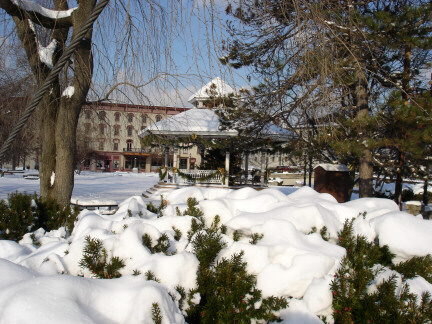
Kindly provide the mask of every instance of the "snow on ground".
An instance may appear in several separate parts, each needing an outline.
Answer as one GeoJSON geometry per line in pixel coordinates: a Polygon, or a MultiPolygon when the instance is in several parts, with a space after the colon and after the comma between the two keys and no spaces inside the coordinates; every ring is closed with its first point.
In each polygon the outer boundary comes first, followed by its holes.
{"type": "MultiPolygon", "coordinates": [[[[414,255],[420,256],[432,253],[432,223],[398,211],[398,207],[391,200],[374,198],[360,199],[339,205],[331,195],[318,193],[307,186],[299,189],[274,187],[260,191],[248,188],[238,190],[192,187],[163,191],[167,206],[160,218],[146,209],[146,202],[140,194],[158,180],[157,176],[129,174],[88,174],[75,177],[77,182],[73,197],[124,200],[114,215],[104,215],[96,211],[81,211],[71,236],[67,237],[64,229],[48,232],[37,230],[34,235],[41,245],[37,247],[28,233],[20,242],[0,241],[0,323],[151,323],[151,303],[159,303],[165,323],[184,323],[184,318],[176,302],[168,294],[176,295],[174,288],[179,284],[187,290],[195,287],[198,260],[192,253],[186,234],[191,225],[191,216],[177,216],[177,210],[186,211],[186,199],[196,197],[209,225],[217,214],[228,229],[223,238],[227,244],[218,257],[219,259],[243,251],[249,272],[257,275],[257,288],[261,289],[264,297],[273,295],[291,297],[288,308],[280,312],[284,323],[320,323],[318,315],[330,316],[332,299],[330,283],[346,250],[336,244],[337,234],[346,219],[355,219],[354,226],[355,232],[373,240],[378,236],[381,244],[387,244],[400,261],[414,255]],[[93,279],[89,271],[79,267],[86,236],[100,239],[110,256],[117,256],[124,260],[123,277],[118,279],[93,279]],[[142,234],[148,234],[154,241],[163,234],[167,235],[171,244],[170,250],[175,255],[153,254],[142,244],[142,234]],[[313,226],[319,231],[323,226],[327,227],[331,241],[324,241],[318,233],[311,233],[313,226]],[[250,244],[247,236],[253,233],[263,234],[263,238],[255,245],[250,244]],[[150,269],[161,282],[146,281],[144,275],[150,269]],[[232,239],[233,231],[240,231],[244,236],[238,242],[232,239]],[[175,240],[173,226],[184,234],[179,241],[175,240]],[[132,276],[134,271],[141,275],[132,276]],[[365,211],[365,216],[357,216],[365,211]]],[[[5,190],[21,190],[30,180],[14,181],[6,177],[0,180],[0,189],[3,197],[5,190]]],[[[418,276],[409,282],[413,292],[432,291],[432,286],[418,276]]],[[[155,192],[153,198],[160,197],[161,192],[155,192]]],[[[384,271],[382,277],[389,276],[384,271]]]]}
{"type": "MultiPolygon", "coordinates": [[[[124,172],[104,173],[83,172],[79,175],[75,175],[75,184],[72,198],[79,201],[86,200],[113,200],[119,203],[133,195],[141,195],[147,189],[151,187],[159,181],[158,173],[149,173],[151,174],[141,173],[137,174],[124,172]]],[[[39,180],[29,180],[24,178],[23,175],[35,174],[38,171],[27,171],[23,174],[18,173],[13,175],[6,175],[0,179],[0,199],[7,199],[8,193],[19,191],[17,192],[39,193],[39,180]]]]}

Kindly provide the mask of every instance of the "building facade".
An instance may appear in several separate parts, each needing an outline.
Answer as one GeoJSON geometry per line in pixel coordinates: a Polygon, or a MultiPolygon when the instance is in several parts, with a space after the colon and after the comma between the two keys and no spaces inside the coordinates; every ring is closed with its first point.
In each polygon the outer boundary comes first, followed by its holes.
{"type": "MultiPolygon", "coordinates": [[[[111,103],[98,103],[84,106],[80,115],[77,133],[77,168],[81,170],[113,172],[118,171],[131,171],[135,168],[140,172],[154,172],[163,165],[165,156],[163,147],[142,147],[138,133],[147,126],[185,111],[190,108],[135,105],[111,103]]],[[[196,146],[185,146],[178,148],[179,165],[181,169],[193,169],[200,159],[196,146]]],[[[169,153],[169,164],[172,166],[173,152],[169,153]]]]}

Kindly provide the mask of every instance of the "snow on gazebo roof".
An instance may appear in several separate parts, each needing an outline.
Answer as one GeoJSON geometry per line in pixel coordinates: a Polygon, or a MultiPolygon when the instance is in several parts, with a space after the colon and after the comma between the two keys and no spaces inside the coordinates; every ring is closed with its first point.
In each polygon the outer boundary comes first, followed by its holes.
{"type": "Polygon", "coordinates": [[[220,124],[219,118],[215,112],[209,109],[202,109],[194,108],[160,121],[147,127],[140,132],[138,136],[143,137],[151,134],[155,135],[178,136],[186,136],[194,134],[198,136],[221,137],[237,136],[238,132],[235,130],[219,130],[220,124]]]}
{"type": "MultiPolygon", "coordinates": [[[[194,108],[160,121],[147,127],[140,132],[138,136],[143,137],[149,135],[176,136],[189,136],[193,134],[203,137],[224,138],[238,135],[238,131],[229,129],[227,130],[220,130],[220,122],[219,117],[213,110],[205,108],[203,109],[194,108]]],[[[292,137],[292,133],[289,131],[273,124],[268,124],[260,133],[258,137],[261,138],[270,138],[279,141],[289,141],[292,137]]]]}
{"type": "Polygon", "coordinates": [[[209,99],[211,95],[216,96],[226,96],[230,94],[235,92],[233,88],[220,78],[217,77],[208,83],[194,94],[189,97],[188,102],[193,103],[197,101],[200,101],[209,99]]]}

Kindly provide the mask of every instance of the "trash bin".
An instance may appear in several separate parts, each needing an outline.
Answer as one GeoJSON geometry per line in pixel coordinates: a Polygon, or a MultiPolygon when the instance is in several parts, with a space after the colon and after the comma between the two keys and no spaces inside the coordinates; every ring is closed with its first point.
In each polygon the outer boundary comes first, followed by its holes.
{"type": "Polygon", "coordinates": [[[340,164],[321,164],[314,168],[314,188],[317,192],[322,193],[328,193],[332,195],[340,203],[349,201],[353,185],[353,180],[350,174],[350,169],[346,165],[340,164]]]}

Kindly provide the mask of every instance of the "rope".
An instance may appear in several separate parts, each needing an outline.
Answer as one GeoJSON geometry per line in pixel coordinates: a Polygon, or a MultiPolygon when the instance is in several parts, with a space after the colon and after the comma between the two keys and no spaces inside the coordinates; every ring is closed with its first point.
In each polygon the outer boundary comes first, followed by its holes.
{"type": "Polygon", "coordinates": [[[83,38],[110,0],[100,0],[98,4],[94,8],[91,14],[88,18],[86,22],[75,36],[65,51],[47,77],[40,88],[34,95],[31,101],[28,105],[6,141],[4,142],[0,151],[0,161],[2,161],[6,153],[9,149],[12,143],[24,126],[33,112],[49,89],[50,89],[51,85],[65,65],[83,38]]]}

